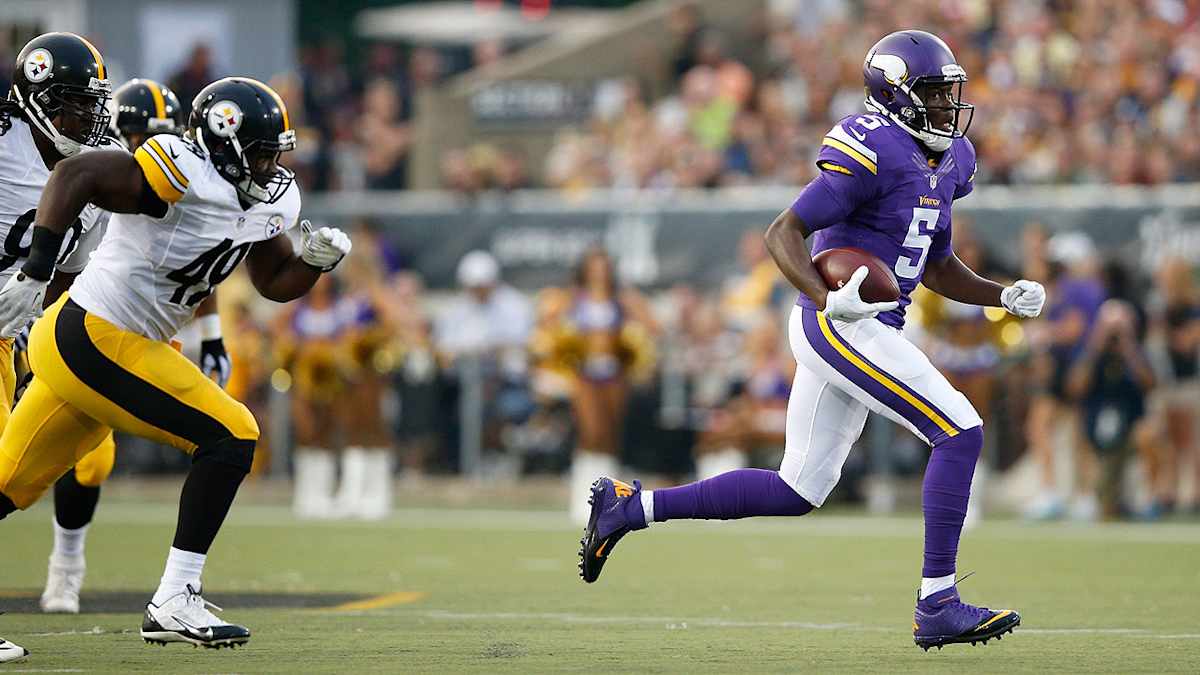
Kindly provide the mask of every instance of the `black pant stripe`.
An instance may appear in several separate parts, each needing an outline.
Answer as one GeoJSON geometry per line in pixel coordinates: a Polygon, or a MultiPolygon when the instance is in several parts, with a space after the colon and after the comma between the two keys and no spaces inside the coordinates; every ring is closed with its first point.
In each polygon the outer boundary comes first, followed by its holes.
{"type": "Polygon", "coordinates": [[[55,337],[60,355],[74,376],[104,397],[147,424],[169,432],[199,446],[206,446],[233,437],[233,433],[215,418],[182,402],[148,382],[126,370],[103,354],[92,342],[85,327],[86,311],[69,298],[60,311],[55,324],[55,337]]]}

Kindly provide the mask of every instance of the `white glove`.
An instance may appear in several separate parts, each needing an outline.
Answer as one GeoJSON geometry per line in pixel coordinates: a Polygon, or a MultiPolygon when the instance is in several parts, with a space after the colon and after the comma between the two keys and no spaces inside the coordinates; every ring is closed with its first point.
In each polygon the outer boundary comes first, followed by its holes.
{"type": "Polygon", "coordinates": [[[1046,298],[1045,289],[1040,283],[1027,280],[1020,280],[1003,289],[1001,296],[1001,304],[1008,312],[1021,318],[1032,318],[1040,315],[1046,298]]]}
{"type": "Polygon", "coordinates": [[[352,248],[351,240],[346,234],[337,228],[325,227],[313,231],[310,221],[305,220],[301,222],[301,258],[304,262],[325,272],[331,271],[352,248]]]}
{"type": "Polygon", "coordinates": [[[881,312],[893,310],[900,306],[898,301],[870,303],[864,301],[859,294],[859,288],[868,274],[867,266],[860,266],[843,286],[836,290],[832,290],[827,294],[824,314],[832,319],[851,322],[874,317],[881,312]]]}
{"type": "Polygon", "coordinates": [[[42,315],[42,307],[48,281],[39,281],[28,276],[18,270],[0,290],[0,337],[15,338],[28,323],[42,315]]]}

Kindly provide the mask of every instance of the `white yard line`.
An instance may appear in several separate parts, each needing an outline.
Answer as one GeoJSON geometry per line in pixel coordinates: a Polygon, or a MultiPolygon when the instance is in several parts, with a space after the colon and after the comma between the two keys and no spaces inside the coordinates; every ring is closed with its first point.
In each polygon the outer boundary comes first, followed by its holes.
{"type": "MultiPolygon", "coordinates": [[[[448,621],[541,621],[571,624],[656,624],[670,630],[696,628],[768,628],[867,633],[890,633],[903,632],[903,627],[867,626],[851,623],[823,623],[799,621],[763,621],[737,620],[712,617],[620,616],[600,616],[572,613],[478,612],[436,610],[396,610],[391,613],[424,619],[448,621]]],[[[1101,635],[1124,635],[1163,640],[1179,640],[1200,639],[1200,634],[1169,634],[1153,633],[1150,629],[1110,627],[1084,628],[1032,628],[1018,627],[1017,632],[1022,635],[1046,636],[1101,635]]]]}

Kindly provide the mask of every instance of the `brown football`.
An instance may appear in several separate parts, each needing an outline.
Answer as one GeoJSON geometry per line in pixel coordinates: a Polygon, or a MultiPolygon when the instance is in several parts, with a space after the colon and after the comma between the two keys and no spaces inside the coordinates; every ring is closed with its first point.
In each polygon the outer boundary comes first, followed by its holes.
{"type": "Polygon", "coordinates": [[[849,279],[858,267],[867,266],[868,274],[860,286],[860,297],[866,302],[886,302],[899,300],[900,290],[897,280],[892,271],[879,258],[864,250],[852,247],[828,249],[817,254],[813,259],[814,265],[830,289],[838,289],[849,279]]]}

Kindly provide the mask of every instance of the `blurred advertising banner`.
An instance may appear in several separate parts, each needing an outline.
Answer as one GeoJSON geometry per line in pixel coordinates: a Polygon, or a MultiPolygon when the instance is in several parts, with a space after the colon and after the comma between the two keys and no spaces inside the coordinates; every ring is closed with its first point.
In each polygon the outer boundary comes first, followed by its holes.
{"type": "MultiPolygon", "coordinates": [[[[438,192],[331,194],[306,201],[306,218],[345,226],[366,219],[377,225],[432,288],[453,286],[456,263],[472,249],[489,249],[503,265],[505,280],[521,288],[567,283],[577,260],[587,247],[600,243],[615,256],[624,282],[661,287],[681,282],[715,286],[737,267],[738,241],[748,229],[760,232],[794,199],[797,190],[786,188],[734,188],[722,190],[665,194],[597,190],[581,198],[569,198],[558,192],[530,191],[469,197],[438,192]]],[[[961,226],[968,226],[1000,262],[1015,267],[1019,262],[1019,234],[1030,223],[1039,222],[1052,232],[1074,230],[1086,232],[1107,256],[1116,256],[1136,270],[1151,271],[1165,255],[1180,255],[1200,264],[1200,191],[1191,185],[1144,189],[1103,186],[1071,188],[982,188],[956,205],[955,216],[961,226]]]]}

